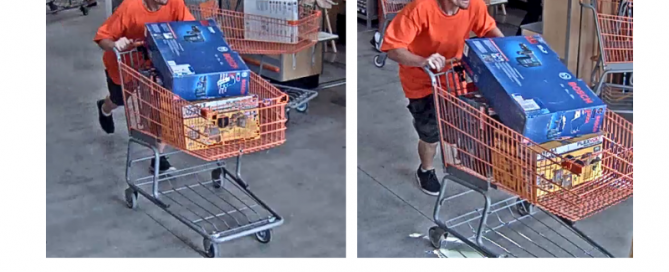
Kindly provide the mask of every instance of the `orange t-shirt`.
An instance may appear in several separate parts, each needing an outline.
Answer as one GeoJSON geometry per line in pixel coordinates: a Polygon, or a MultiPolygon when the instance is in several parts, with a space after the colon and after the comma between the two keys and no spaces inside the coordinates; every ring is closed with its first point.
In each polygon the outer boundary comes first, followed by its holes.
{"type": "MultiPolygon", "coordinates": [[[[124,0],[114,13],[99,28],[94,38],[96,43],[104,39],[110,39],[115,41],[123,37],[132,40],[144,41],[145,29],[145,23],[177,21],[192,21],[196,19],[187,8],[183,0],[171,0],[164,6],[154,12],[149,11],[143,3],[143,0],[124,0]]],[[[120,85],[120,80],[119,71],[116,54],[112,51],[106,51],[103,55],[103,62],[113,82],[120,85]]]]}
{"type": "MultiPolygon", "coordinates": [[[[483,0],[471,0],[469,8],[465,10],[461,9],[455,15],[449,16],[442,11],[436,0],[414,0],[402,9],[389,25],[384,36],[383,44],[381,50],[385,52],[393,49],[404,48],[416,55],[427,58],[436,52],[448,59],[455,58],[461,58],[465,40],[469,38],[472,31],[480,38],[497,26],[494,20],[488,13],[487,8],[483,0]]],[[[426,97],[432,93],[431,81],[423,68],[400,65],[399,74],[401,83],[407,98],[414,99],[426,97]]]]}

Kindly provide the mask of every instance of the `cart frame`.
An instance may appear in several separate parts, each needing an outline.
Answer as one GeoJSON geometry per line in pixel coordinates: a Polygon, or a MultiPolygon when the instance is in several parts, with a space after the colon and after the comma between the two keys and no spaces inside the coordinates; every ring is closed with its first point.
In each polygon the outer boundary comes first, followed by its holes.
{"type": "Polygon", "coordinates": [[[633,104],[633,88],[632,84],[633,62],[632,45],[633,17],[629,16],[632,10],[633,4],[633,0],[580,0],[581,7],[591,11],[594,17],[599,45],[599,55],[596,63],[591,75],[591,82],[594,86],[594,92],[603,98],[607,103],[616,108],[613,111],[620,113],[633,113],[633,104]],[[623,81],[629,81],[630,84],[614,84],[606,81],[614,74],[621,74],[625,77],[631,77],[628,79],[623,79],[623,81]],[[618,15],[613,13],[613,8],[618,11],[618,15]],[[604,12],[605,9],[611,12],[604,12]],[[628,4],[624,7],[621,5],[628,4]]]}
{"type": "MultiPolygon", "coordinates": [[[[512,197],[493,203],[490,194],[491,190],[509,192],[507,188],[499,188],[490,178],[484,179],[479,175],[473,174],[466,163],[467,158],[459,162],[452,150],[447,150],[443,143],[445,131],[441,119],[438,123],[440,133],[441,157],[444,175],[440,191],[433,212],[433,219],[436,225],[429,230],[428,236],[433,246],[438,249],[443,247],[447,235],[453,235],[459,240],[485,257],[504,257],[515,256],[524,254],[539,257],[537,252],[532,252],[520,242],[515,241],[508,235],[497,231],[503,228],[510,229],[520,237],[522,241],[529,242],[540,251],[547,253],[553,257],[557,257],[556,252],[546,249],[553,247],[557,251],[572,257],[585,254],[590,257],[597,255],[604,257],[613,257],[613,255],[575,227],[575,222],[552,214],[536,207],[529,202],[517,196],[512,197]],[[446,202],[467,195],[472,192],[483,197],[482,207],[468,213],[448,219],[442,217],[442,209],[446,202]],[[552,228],[544,221],[538,220],[540,214],[565,228],[575,237],[571,239],[552,228]],[[469,190],[447,197],[447,184],[449,180],[464,187],[469,190]],[[546,232],[556,233],[559,237],[556,239],[577,248],[576,252],[569,251],[554,239],[550,239],[546,232]],[[521,224],[536,237],[532,239],[509,226],[521,224]],[[472,232],[471,236],[463,234],[457,227],[468,227],[472,232]],[[530,227],[535,223],[549,228],[543,232],[530,227]],[[497,240],[490,238],[491,234],[501,237],[501,241],[513,246],[504,246],[497,240]],[[496,217],[500,224],[496,226],[491,226],[488,219],[496,217]],[[586,243],[591,249],[587,250],[577,244],[576,240],[586,243]],[[506,220],[502,219],[501,212],[507,212],[511,216],[506,216],[506,220]],[[522,250],[521,254],[513,253],[509,248],[522,250]],[[548,241],[543,247],[538,241],[548,241]],[[454,167],[459,163],[465,168],[454,167]],[[495,250],[491,245],[497,246],[495,250]]],[[[447,96],[454,96],[450,93],[457,93],[461,90],[453,90],[449,82],[462,82],[462,71],[456,71],[457,63],[452,60],[447,71],[436,73],[432,72],[428,66],[424,68],[432,83],[435,109],[440,115],[440,92],[444,92],[441,85],[441,76],[446,82],[447,96]]],[[[460,125],[477,127],[475,125],[458,123],[460,125]]],[[[480,112],[471,106],[471,112],[480,112]]],[[[465,146],[468,140],[463,139],[465,146]]]]}
{"type": "MultiPolygon", "coordinates": [[[[138,196],[141,195],[202,236],[205,256],[214,258],[220,255],[218,244],[253,234],[260,243],[270,243],[272,236],[272,229],[283,224],[283,218],[249,190],[249,184],[241,178],[241,156],[246,151],[241,148],[236,156],[236,168],[234,173],[227,169],[224,159],[231,156],[213,156],[214,159],[202,164],[164,173],[159,172],[160,157],[181,154],[185,154],[202,159],[211,159],[212,157],[196,157],[193,153],[180,150],[160,154],[157,147],[162,141],[155,135],[151,135],[132,127],[129,119],[128,126],[130,137],[128,143],[126,170],[126,182],[129,186],[125,191],[125,200],[129,209],[138,208],[138,196]],[[154,159],[153,172],[149,175],[144,175],[134,178],[131,171],[134,164],[154,159]],[[150,150],[151,156],[132,157],[132,145],[150,150]],[[210,173],[209,177],[202,179],[201,173],[210,173]]],[[[122,53],[116,52],[123,91],[124,100],[128,101],[126,85],[141,88],[152,89],[156,86],[144,86],[153,81],[140,73],[133,75],[129,82],[124,77],[124,56],[128,56],[129,69],[137,69],[142,61],[133,59],[141,56],[136,48],[122,53]]],[[[126,118],[130,119],[133,114],[126,104],[126,118]]],[[[133,118],[146,119],[150,122],[157,122],[141,115],[133,118]]],[[[155,110],[159,105],[151,105],[149,111],[155,110]]],[[[270,148],[262,145],[259,150],[270,148]]],[[[159,101],[155,103],[166,103],[166,101],[159,101]]],[[[287,99],[278,98],[282,101],[287,99]]]]}

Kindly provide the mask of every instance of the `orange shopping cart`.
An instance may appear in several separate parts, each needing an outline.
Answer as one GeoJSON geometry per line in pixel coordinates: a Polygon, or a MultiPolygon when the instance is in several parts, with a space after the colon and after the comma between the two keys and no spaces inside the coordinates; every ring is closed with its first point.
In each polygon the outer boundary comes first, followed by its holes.
{"type": "Polygon", "coordinates": [[[127,123],[130,134],[127,157],[126,176],[128,187],[124,193],[128,208],[137,209],[139,194],[149,200],[203,237],[205,256],[212,257],[219,255],[218,244],[252,234],[262,243],[270,242],[272,229],[282,224],[283,219],[249,190],[249,185],[241,178],[241,158],[243,154],[266,150],[285,143],[285,106],[288,99],[286,95],[252,72],[249,91],[250,95],[239,99],[215,100],[219,102],[187,102],[161,86],[159,79],[150,69],[146,51],[136,49],[127,52],[117,53],[121,78],[127,123]],[[180,155],[187,155],[184,160],[192,161],[196,165],[159,175],[159,156],[180,155]],[[154,159],[153,173],[146,175],[133,171],[133,165],[154,159]],[[156,146],[160,142],[177,150],[160,155],[156,146]],[[236,170],[230,171],[223,159],[236,157],[236,170]],[[133,145],[149,153],[137,155],[133,150],[133,145]],[[217,105],[221,101],[228,101],[217,105]]]}
{"type": "MultiPolygon", "coordinates": [[[[384,23],[382,27],[379,32],[380,37],[377,45],[375,45],[376,49],[379,51],[383,43],[383,39],[386,30],[390,22],[404,6],[411,2],[411,0],[382,0],[381,2],[382,10],[384,18],[384,23]]],[[[381,68],[384,66],[387,59],[387,53],[382,52],[374,56],[374,63],[376,67],[381,68]]]]}
{"type": "MultiPolygon", "coordinates": [[[[296,53],[305,50],[311,50],[311,64],[315,66],[315,46],[319,39],[320,21],[322,17],[321,11],[315,5],[307,5],[299,4],[297,0],[292,1],[281,1],[286,6],[276,7],[279,2],[264,0],[251,1],[237,0],[186,0],[189,9],[196,19],[214,19],[219,25],[225,36],[228,43],[233,50],[239,53],[259,58],[258,63],[247,63],[258,67],[258,75],[262,76],[264,72],[278,72],[278,68],[265,62],[265,55],[292,54],[292,66],[294,70],[297,65],[296,53]],[[247,7],[257,14],[247,13],[244,2],[253,3],[254,7],[247,7]],[[269,9],[278,9],[282,12],[267,12],[269,9]],[[277,18],[290,13],[291,18],[277,18]],[[292,2],[297,6],[290,6],[292,2]]],[[[281,85],[280,89],[289,94],[289,101],[286,109],[288,118],[291,108],[305,114],[308,109],[308,102],[318,96],[317,91],[281,85]]]]}
{"type": "MultiPolygon", "coordinates": [[[[434,247],[441,249],[463,246],[485,257],[614,257],[577,228],[574,222],[592,215],[633,196],[633,125],[613,112],[607,112],[602,124],[601,147],[582,157],[592,158],[592,164],[584,164],[577,158],[559,155],[536,144],[489,116],[489,111],[464,99],[462,95],[473,91],[466,74],[460,63],[452,62],[449,71],[436,73],[426,69],[432,81],[440,134],[441,154],[445,172],[440,193],[433,214],[436,225],[429,230],[429,237],[434,247]],[[442,209],[447,203],[450,211],[457,214],[446,219],[442,217],[442,209]],[[447,196],[448,181],[465,187],[451,189],[447,196]],[[575,180],[591,178],[587,181],[577,184],[575,180]],[[463,199],[476,196],[470,200],[463,199]]],[[[586,141],[577,144],[590,144],[586,141]]]]}
{"type": "Polygon", "coordinates": [[[622,113],[633,113],[633,0],[581,0],[581,5],[593,12],[599,44],[599,54],[595,68],[592,73],[591,78],[595,93],[599,95],[611,111],[622,113]]]}

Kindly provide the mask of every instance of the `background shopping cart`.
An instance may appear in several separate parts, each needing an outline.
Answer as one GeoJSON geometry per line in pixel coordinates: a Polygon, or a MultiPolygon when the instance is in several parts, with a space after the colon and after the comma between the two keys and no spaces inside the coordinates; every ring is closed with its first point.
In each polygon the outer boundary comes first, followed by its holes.
{"type": "MultiPolygon", "coordinates": [[[[382,0],[381,3],[382,10],[384,21],[382,28],[379,31],[380,38],[378,43],[377,50],[381,50],[380,49],[383,43],[383,39],[386,30],[388,26],[392,20],[402,8],[412,0],[382,0]]],[[[382,52],[374,56],[374,63],[376,67],[380,68],[384,66],[387,59],[387,53],[382,52]]]]}

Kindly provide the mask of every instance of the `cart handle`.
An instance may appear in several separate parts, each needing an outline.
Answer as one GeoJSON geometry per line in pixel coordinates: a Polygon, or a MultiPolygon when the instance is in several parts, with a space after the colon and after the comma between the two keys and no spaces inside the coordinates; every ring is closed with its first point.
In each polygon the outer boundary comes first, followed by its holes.
{"type": "MultiPolygon", "coordinates": [[[[132,41],[132,42],[128,48],[127,47],[126,51],[129,51],[136,48],[144,45],[146,43],[143,41],[132,41]]],[[[121,58],[121,52],[115,47],[114,46],[113,50],[120,64],[121,58]]]]}

